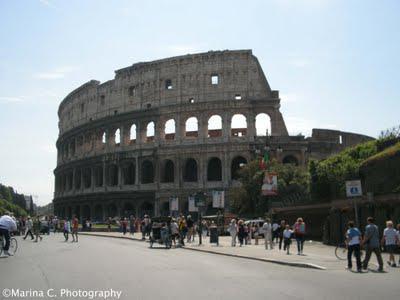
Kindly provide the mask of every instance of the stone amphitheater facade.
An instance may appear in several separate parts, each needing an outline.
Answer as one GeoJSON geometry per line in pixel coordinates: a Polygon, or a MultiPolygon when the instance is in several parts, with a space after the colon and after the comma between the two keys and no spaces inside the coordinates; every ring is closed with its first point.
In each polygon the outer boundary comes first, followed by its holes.
{"type": "Polygon", "coordinates": [[[75,214],[83,218],[102,220],[110,216],[142,216],[146,213],[153,215],[169,214],[169,197],[178,197],[181,212],[186,212],[188,208],[188,196],[197,192],[226,191],[225,203],[229,204],[230,188],[239,184],[237,180],[237,170],[246,163],[262,154],[267,144],[272,157],[283,163],[293,163],[305,166],[310,158],[322,159],[345,148],[372,138],[363,135],[323,129],[314,129],[311,137],[289,136],[280,108],[279,92],[271,89],[259,63],[251,50],[213,51],[140,63],[115,71],[115,78],[102,84],[94,80],[89,81],[70,93],[61,103],[58,110],[59,128],[57,167],[54,171],[55,177],[54,210],[59,217],[70,217],[75,214]],[[269,123],[260,125],[269,128],[268,132],[257,132],[256,124],[260,115],[269,123]],[[245,120],[244,126],[231,126],[234,117],[245,120]],[[210,117],[221,125],[214,128],[209,128],[210,117]]]}

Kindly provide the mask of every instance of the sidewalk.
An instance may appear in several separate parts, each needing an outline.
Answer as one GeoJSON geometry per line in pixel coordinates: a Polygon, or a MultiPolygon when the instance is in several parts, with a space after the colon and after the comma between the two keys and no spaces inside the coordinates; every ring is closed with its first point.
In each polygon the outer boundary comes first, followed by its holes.
{"type": "MultiPolygon", "coordinates": [[[[341,261],[337,259],[334,253],[335,247],[325,245],[320,242],[310,241],[307,240],[304,245],[304,255],[297,255],[297,247],[294,239],[290,249],[291,254],[287,256],[286,251],[279,251],[277,244],[273,250],[265,250],[264,240],[259,239],[259,245],[255,245],[253,239],[251,245],[231,247],[230,245],[231,237],[219,237],[219,246],[209,243],[209,238],[203,240],[202,245],[198,245],[198,238],[196,235],[196,241],[192,243],[185,243],[185,247],[181,249],[237,257],[291,266],[324,270],[344,270],[347,265],[347,261],[341,261]]],[[[134,238],[128,233],[124,236],[123,234],[116,232],[82,232],[81,235],[87,235],[116,238],[128,239],[142,242],[140,233],[135,233],[134,238]]],[[[376,256],[372,254],[370,265],[370,269],[376,269],[377,265],[376,256]]],[[[385,264],[388,259],[386,252],[383,256],[385,264]]],[[[394,270],[398,272],[400,269],[396,269],[390,268],[390,270],[394,270]]],[[[355,269],[355,260],[353,264],[353,269],[355,269]]],[[[386,264],[385,269],[388,269],[386,264]]]]}

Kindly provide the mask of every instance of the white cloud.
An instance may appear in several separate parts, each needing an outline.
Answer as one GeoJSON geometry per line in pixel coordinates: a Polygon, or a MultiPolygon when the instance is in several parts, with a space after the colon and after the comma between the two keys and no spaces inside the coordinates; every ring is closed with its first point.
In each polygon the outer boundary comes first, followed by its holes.
{"type": "Polygon", "coordinates": [[[51,2],[48,0],[39,0],[40,3],[45,6],[50,7],[55,7],[55,5],[51,2]]]}
{"type": "Polygon", "coordinates": [[[310,61],[306,59],[302,58],[296,58],[288,61],[289,65],[299,68],[302,68],[308,66],[310,63],[310,61]]]}
{"type": "Polygon", "coordinates": [[[288,116],[286,117],[285,118],[285,122],[287,126],[290,135],[297,135],[301,133],[302,134],[306,136],[311,136],[312,130],[314,128],[334,129],[338,129],[336,124],[328,123],[322,123],[316,120],[311,119],[307,119],[293,116],[288,116]]]}
{"type": "Polygon", "coordinates": [[[48,80],[59,79],[63,78],[68,74],[73,72],[79,69],[78,67],[72,66],[63,66],[50,71],[44,72],[40,72],[33,74],[33,77],[36,79],[41,79],[48,80]]]}
{"type": "Polygon", "coordinates": [[[4,96],[0,97],[0,103],[15,103],[22,102],[24,101],[23,97],[11,97],[4,96]]]}
{"type": "Polygon", "coordinates": [[[302,98],[299,94],[293,93],[281,93],[280,95],[281,101],[282,99],[283,104],[288,103],[294,103],[301,102],[301,98],[302,98]]]}

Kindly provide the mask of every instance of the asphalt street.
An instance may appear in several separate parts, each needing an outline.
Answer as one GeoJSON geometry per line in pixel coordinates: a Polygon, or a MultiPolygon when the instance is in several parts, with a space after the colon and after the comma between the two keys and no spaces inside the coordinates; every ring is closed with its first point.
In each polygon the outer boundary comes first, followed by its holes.
{"type": "MultiPolygon", "coordinates": [[[[84,236],[80,236],[79,243],[64,242],[61,234],[44,236],[43,242],[35,243],[18,238],[19,248],[15,257],[0,258],[0,290],[2,299],[52,299],[45,294],[51,289],[50,297],[54,295],[59,299],[92,299],[87,295],[61,295],[61,291],[69,290],[98,291],[113,290],[122,292],[120,299],[242,299],[397,299],[400,294],[398,272],[378,273],[371,272],[360,274],[343,271],[333,271],[305,269],[278,265],[181,249],[148,249],[148,243],[118,239],[84,236]],[[24,291],[44,291],[44,297],[20,297],[4,297],[4,289],[24,291]]],[[[105,299],[98,296],[93,299],[105,299]]]]}

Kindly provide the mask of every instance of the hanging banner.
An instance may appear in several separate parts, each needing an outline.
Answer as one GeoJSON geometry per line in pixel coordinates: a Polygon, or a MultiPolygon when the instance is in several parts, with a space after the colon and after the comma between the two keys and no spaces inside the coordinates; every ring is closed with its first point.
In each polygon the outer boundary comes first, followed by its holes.
{"type": "Polygon", "coordinates": [[[224,191],[212,191],[213,207],[214,208],[224,208],[224,191]]]}
{"type": "Polygon", "coordinates": [[[278,173],[265,171],[264,176],[263,184],[261,189],[262,195],[267,196],[276,196],[278,193],[278,187],[277,174],[278,173]]]}
{"type": "Polygon", "coordinates": [[[179,211],[179,202],[178,197],[170,197],[169,202],[169,207],[171,212],[175,211],[179,211]]]}
{"type": "Polygon", "coordinates": [[[198,207],[196,207],[195,202],[195,197],[193,196],[189,196],[188,199],[188,208],[189,212],[198,212],[198,207]]]}

